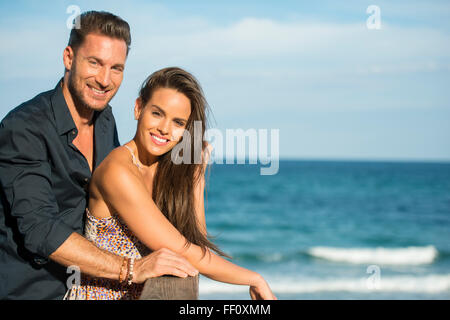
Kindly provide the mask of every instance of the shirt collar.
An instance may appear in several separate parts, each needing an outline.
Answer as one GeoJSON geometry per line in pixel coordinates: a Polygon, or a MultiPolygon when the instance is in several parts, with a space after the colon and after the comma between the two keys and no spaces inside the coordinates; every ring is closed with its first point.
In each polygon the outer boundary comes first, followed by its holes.
{"type": "Polygon", "coordinates": [[[55,119],[57,131],[59,135],[65,134],[69,131],[76,129],[76,126],[71,115],[63,94],[62,89],[62,83],[63,79],[61,79],[56,86],[53,93],[51,97],[51,102],[55,119]]]}

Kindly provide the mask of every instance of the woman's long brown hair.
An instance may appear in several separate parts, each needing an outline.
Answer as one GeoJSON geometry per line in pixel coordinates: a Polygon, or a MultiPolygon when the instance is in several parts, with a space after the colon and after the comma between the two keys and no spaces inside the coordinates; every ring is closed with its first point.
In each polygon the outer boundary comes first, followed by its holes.
{"type": "MultiPolygon", "coordinates": [[[[210,236],[202,232],[195,211],[194,189],[205,174],[206,166],[201,163],[194,163],[195,152],[190,152],[190,162],[177,164],[172,161],[171,152],[159,156],[153,183],[153,191],[152,196],[155,203],[162,212],[174,226],[187,240],[186,248],[192,243],[201,247],[204,255],[208,248],[223,256],[229,257],[217,247],[214,243],[209,240],[210,236]]],[[[182,69],[175,67],[171,67],[154,72],[143,82],[139,95],[144,107],[150,99],[157,88],[170,88],[182,93],[191,101],[191,113],[186,125],[185,131],[192,137],[189,146],[191,151],[195,151],[194,146],[196,139],[201,139],[202,159],[205,153],[207,144],[203,140],[206,127],[208,105],[200,85],[194,76],[182,69]],[[197,120],[201,122],[201,136],[194,136],[194,124],[197,120]]]]}

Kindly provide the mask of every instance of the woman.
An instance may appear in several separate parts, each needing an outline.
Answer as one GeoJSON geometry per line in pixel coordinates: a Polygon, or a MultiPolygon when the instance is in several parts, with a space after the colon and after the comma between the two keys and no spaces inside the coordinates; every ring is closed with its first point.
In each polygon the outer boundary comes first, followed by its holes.
{"type": "Polygon", "coordinates": [[[207,143],[202,143],[205,129],[207,104],[200,86],[192,75],[179,68],[166,68],[152,74],[145,80],[135,104],[134,115],[138,121],[136,133],[133,140],[112,151],[95,171],[90,184],[90,195],[86,223],[86,237],[100,247],[125,257],[117,281],[93,278],[83,274],[81,286],[72,287],[66,296],[70,299],[138,299],[144,285],[135,283],[132,270],[134,261],[154,250],[166,248],[182,255],[202,274],[212,279],[233,284],[249,285],[252,299],[276,299],[267,283],[259,274],[236,265],[218,256],[223,254],[218,247],[208,240],[205,221],[203,192],[205,183],[204,174],[209,152],[207,143]],[[199,140],[201,148],[200,160],[194,151],[199,140]],[[201,136],[197,130],[199,122],[201,126],[201,136]],[[182,157],[184,162],[176,165],[182,157]],[[194,123],[197,133],[194,137],[194,123]]]}

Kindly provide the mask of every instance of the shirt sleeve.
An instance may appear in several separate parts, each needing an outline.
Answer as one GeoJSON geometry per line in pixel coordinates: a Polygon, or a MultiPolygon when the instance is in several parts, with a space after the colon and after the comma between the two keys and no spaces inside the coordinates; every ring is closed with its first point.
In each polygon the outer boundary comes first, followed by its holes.
{"type": "Polygon", "coordinates": [[[32,129],[25,124],[16,123],[0,124],[0,182],[12,217],[16,220],[19,233],[24,246],[29,251],[42,257],[47,258],[52,253],[74,232],[73,228],[63,222],[61,218],[64,213],[60,212],[52,189],[50,161],[47,156],[47,149],[43,138],[38,128],[32,129]]]}

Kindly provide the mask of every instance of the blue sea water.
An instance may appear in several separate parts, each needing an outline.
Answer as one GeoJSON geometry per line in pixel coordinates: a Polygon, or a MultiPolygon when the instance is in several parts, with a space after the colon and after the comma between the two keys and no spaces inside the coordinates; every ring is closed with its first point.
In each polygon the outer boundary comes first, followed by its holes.
{"type": "MultiPolygon", "coordinates": [[[[207,187],[206,218],[209,233],[215,237],[214,241],[225,251],[233,256],[233,262],[262,274],[279,299],[450,299],[450,163],[326,161],[281,161],[277,175],[261,176],[259,165],[211,165],[207,187]]],[[[225,284],[200,277],[200,299],[249,299],[248,287],[225,284]]]]}

